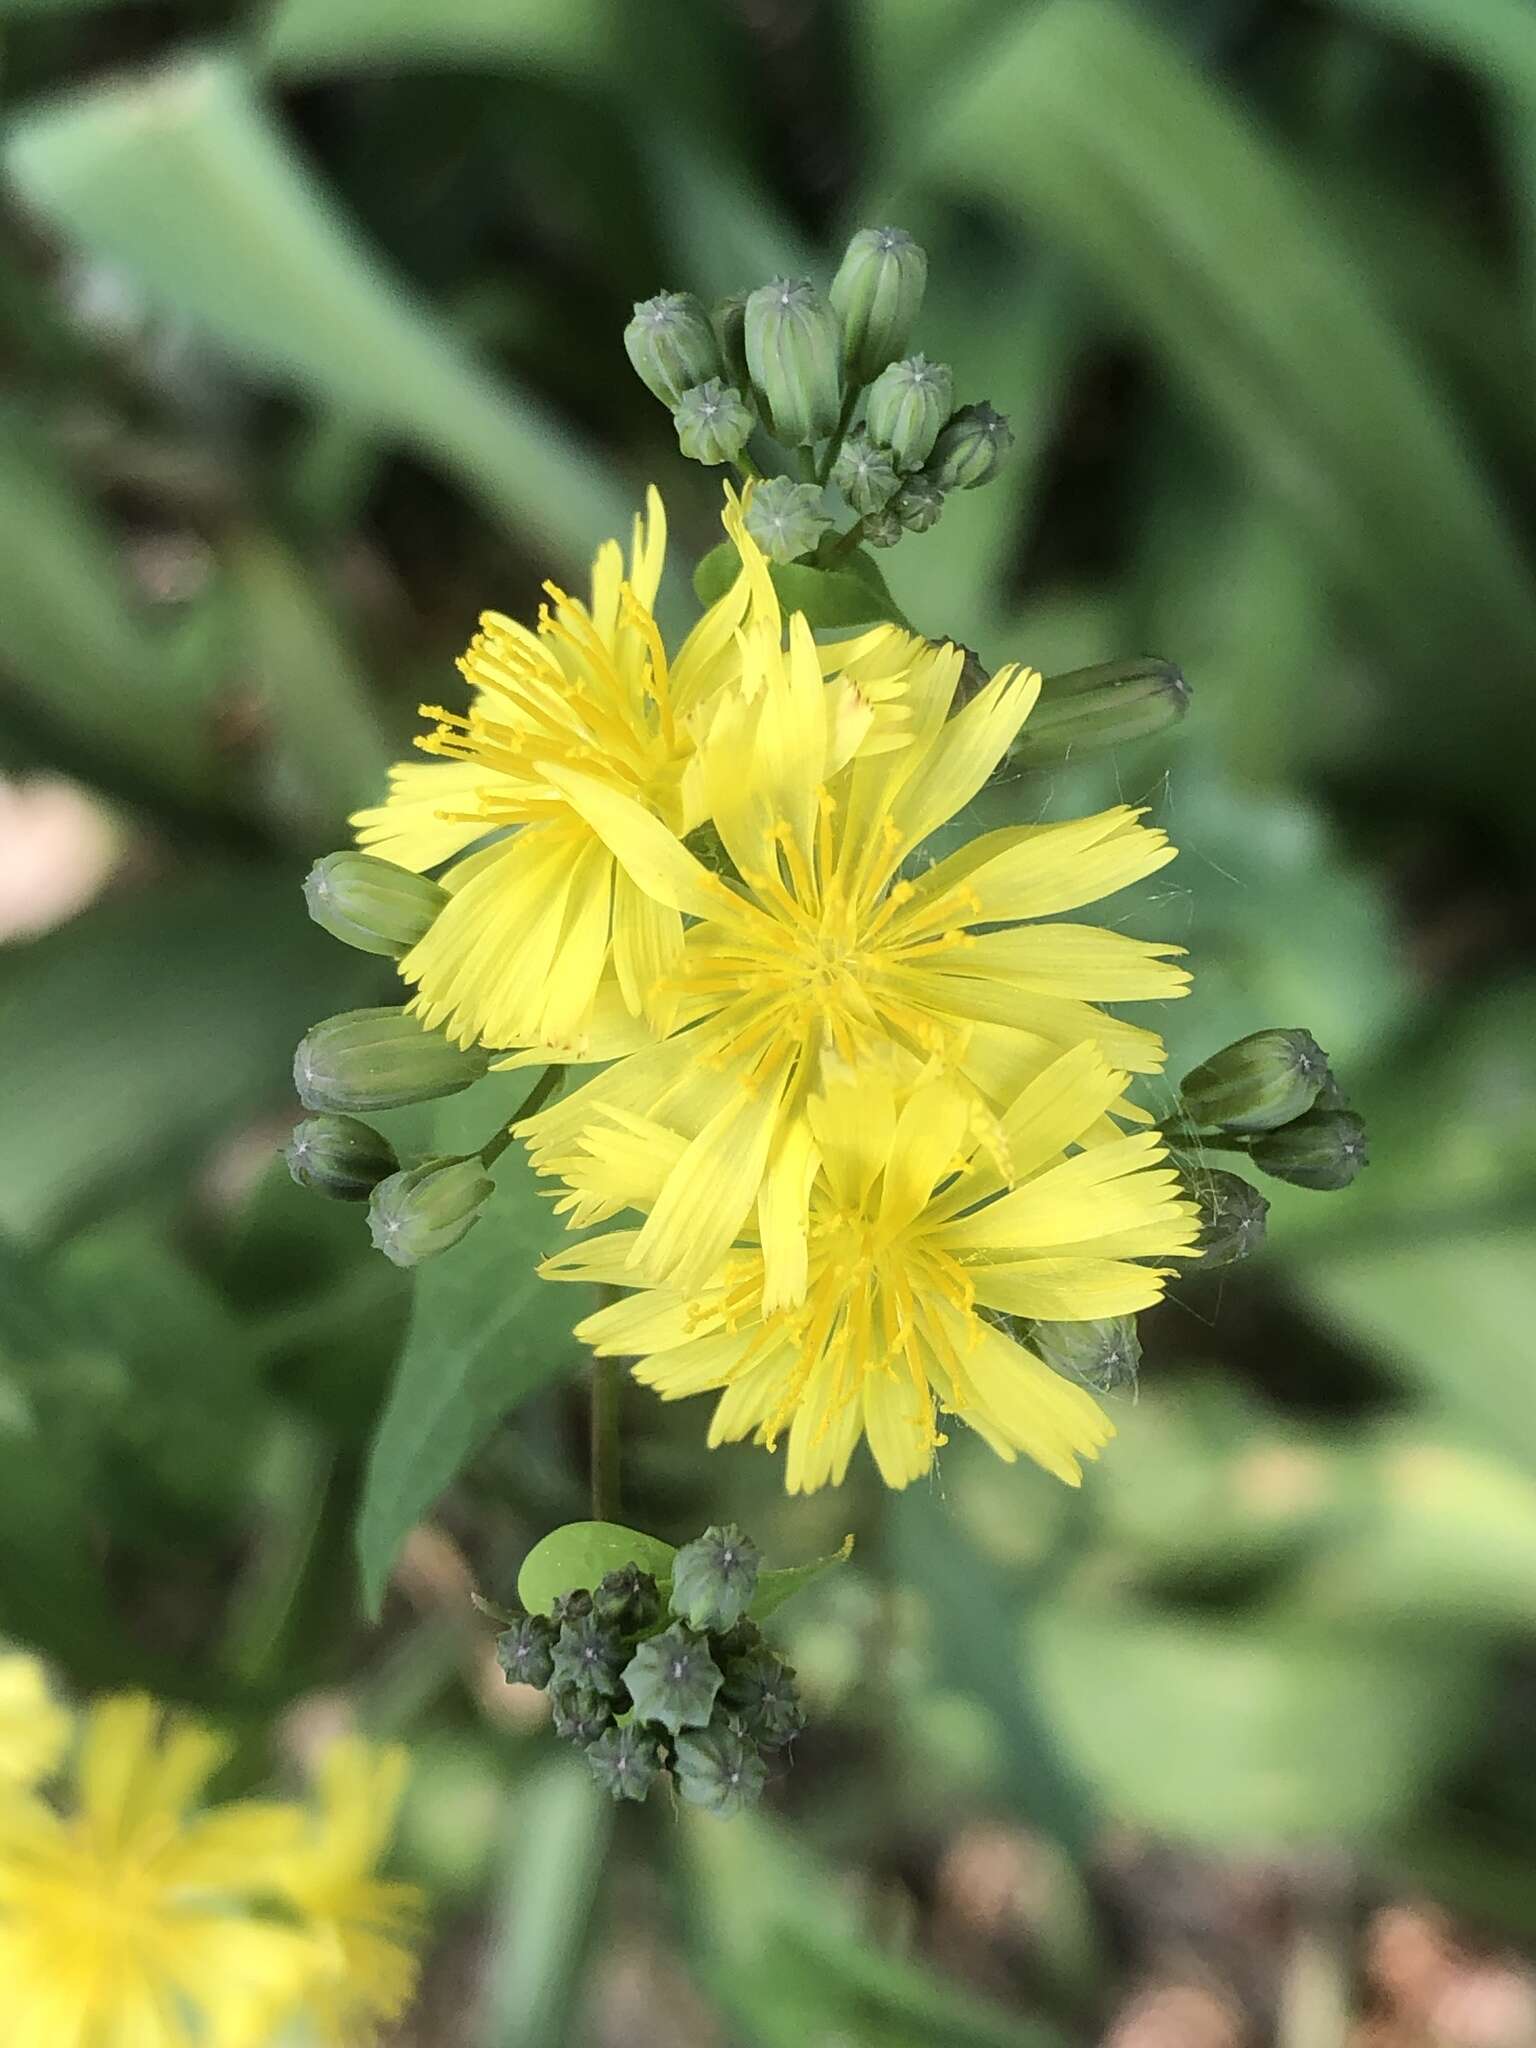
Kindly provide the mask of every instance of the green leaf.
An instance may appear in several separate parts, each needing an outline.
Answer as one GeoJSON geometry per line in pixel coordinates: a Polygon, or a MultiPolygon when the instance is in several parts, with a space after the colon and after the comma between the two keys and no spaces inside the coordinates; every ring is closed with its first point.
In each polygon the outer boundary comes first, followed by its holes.
{"type": "Polygon", "coordinates": [[[1437,1766],[1455,1752],[1475,1725],[1488,1673],[1459,1637],[1455,1655],[1435,1636],[1328,1629],[1271,1615],[1205,1617],[1099,1598],[1071,1587],[1030,1619],[1026,1649],[1033,1680],[1062,1745],[1114,1818],[1188,1839],[1218,1843],[1370,1839],[1412,1810],[1437,1766]]]}
{"type": "MultiPolygon", "coordinates": [[[[555,1233],[552,1212],[520,1147],[504,1153],[495,1170],[497,1186],[479,1221],[460,1245],[419,1270],[406,1341],[369,1461],[356,1534],[366,1599],[375,1614],[380,1607],[391,1567],[406,1533],[431,1508],[502,1419],[529,1396],[576,1366],[585,1354],[571,1332],[583,1312],[584,1290],[543,1280],[534,1268],[555,1233]]],[[[491,1092],[483,1087],[470,1092],[476,1117],[489,1121],[491,1092]]]]}
{"type": "Polygon", "coordinates": [[[88,766],[175,797],[203,794],[211,778],[213,722],[167,663],[168,645],[130,598],[111,536],[41,434],[13,414],[0,412],[0,613],[5,619],[5,681],[35,707],[47,730],[81,751],[88,766]]]}
{"type": "Polygon", "coordinates": [[[255,363],[300,385],[327,405],[413,444],[452,470],[500,516],[574,563],[605,535],[626,531],[633,507],[597,452],[582,445],[534,399],[493,378],[438,320],[380,265],[286,144],[240,67],[229,60],[200,57],[53,102],[12,125],[5,165],[25,199],[92,254],[120,266],[153,298],[190,318],[255,363]]]}
{"type": "Polygon", "coordinates": [[[547,1613],[556,1597],[575,1588],[594,1589],[605,1574],[634,1562],[664,1583],[670,1582],[676,1547],[624,1526],[598,1521],[584,1521],[564,1525],[545,1536],[527,1554],[518,1575],[518,1597],[526,1613],[547,1613]]]}
{"type": "Polygon", "coordinates": [[[195,879],[161,883],[154,894],[118,894],[33,943],[0,951],[0,1068],[6,1075],[6,1112],[0,1123],[0,1229],[26,1241],[47,1238],[134,1175],[145,1175],[196,1147],[205,1148],[226,1124],[258,1107],[287,1100],[293,1046],[315,1018],[352,1005],[373,982],[370,970],[303,920],[296,875],[208,870],[195,879]]]}
{"type": "MultiPolygon", "coordinates": [[[[1108,0],[1059,0],[1021,14],[1011,12],[929,117],[912,180],[991,199],[1071,250],[1095,282],[1129,313],[1218,425],[1237,464],[1253,472],[1303,526],[1340,586],[1371,608],[1379,635],[1425,686],[1469,665],[1509,681],[1528,674],[1536,654],[1536,603],[1527,572],[1437,394],[1363,285],[1358,267],[1286,163],[1148,19],[1108,0]]],[[[1481,779],[1482,736],[1471,719],[1441,726],[1467,777],[1481,779]]]]}
{"type": "MultiPolygon", "coordinates": [[[[564,1525],[543,1538],[526,1556],[518,1576],[518,1597],[527,1612],[547,1612],[555,1596],[576,1587],[594,1588],[605,1573],[632,1562],[653,1574],[664,1589],[670,1584],[676,1547],[646,1534],[607,1522],[587,1521],[564,1525]]],[[[850,1534],[836,1553],[803,1565],[762,1571],[749,1612],[752,1619],[762,1622],[796,1593],[851,1555],[855,1538],[850,1534]]]]}
{"type": "MultiPolygon", "coordinates": [[[[908,624],[888,590],[881,569],[864,550],[856,550],[841,566],[828,570],[804,563],[770,565],[770,576],[786,610],[803,612],[813,627],[833,629],[889,621],[902,625],[908,624]]],[[[739,557],[732,542],[719,543],[699,563],[694,573],[694,588],[700,603],[708,607],[726,594],[740,571],[739,557]]]]}
{"type": "Polygon", "coordinates": [[[748,1611],[753,1620],[760,1622],[772,1615],[780,1606],[831,1568],[848,1561],[854,1547],[854,1536],[850,1533],[836,1552],[800,1566],[766,1570],[760,1573],[756,1592],[748,1611]]]}

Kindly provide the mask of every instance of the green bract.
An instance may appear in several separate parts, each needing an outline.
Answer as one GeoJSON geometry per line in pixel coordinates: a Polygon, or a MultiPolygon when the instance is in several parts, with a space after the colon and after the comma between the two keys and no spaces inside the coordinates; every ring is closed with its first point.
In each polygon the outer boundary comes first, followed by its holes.
{"type": "Polygon", "coordinates": [[[839,327],[834,313],[809,281],[778,279],[750,293],[745,308],[745,347],[752,381],[764,404],[773,434],[787,446],[808,445],[832,435],[838,421],[842,397],[839,327]]]}
{"type": "Polygon", "coordinates": [[[828,294],[841,323],[843,358],[850,384],[865,384],[902,351],[910,337],[920,311],[927,278],[927,258],[922,248],[901,228],[887,227],[860,230],[851,238],[828,294]]]}

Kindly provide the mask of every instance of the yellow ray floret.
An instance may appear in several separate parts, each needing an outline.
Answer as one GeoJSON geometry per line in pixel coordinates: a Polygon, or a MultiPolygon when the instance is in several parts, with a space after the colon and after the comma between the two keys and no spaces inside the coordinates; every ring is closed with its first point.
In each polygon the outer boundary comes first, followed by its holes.
{"type": "MultiPolygon", "coordinates": [[[[665,986],[675,1002],[676,1037],[620,1061],[523,1128],[540,1171],[557,1173],[586,1128],[618,1114],[658,1115],[687,1141],[650,1208],[626,1277],[692,1289],[717,1265],[756,1202],[792,1211],[803,1146],[793,1134],[828,1055],[855,1066],[891,1047],[956,1069],[995,1111],[1059,1052],[1088,1041],[1118,1070],[1153,1072],[1165,1056],[1155,1033],[1108,1016],[1096,1004],[1181,996],[1189,978],[1170,958],[1181,950],[1085,925],[1035,922],[1092,902],[1150,874],[1174,856],[1164,836],[1123,806],[1074,822],[988,832],[925,873],[900,874],[917,847],[979,792],[1018,732],[1040,688],[1033,671],[1004,669],[958,714],[948,716],[963,657],[957,649],[888,637],[843,659],[850,680],[903,663],[904,745],[866,748],[834,775],[816,775],[827,752],[827,697],[819,686],[819,652],[799,619],[792,621],[787,649],[744,633],[743,687],[719,703],[702,763],[706,800],[740,883],[707,872],[666,825],[609,784],[572,774],[562,784],[573,805],[655,901],[692,918],[665,986]]],[[[578,1222],[617,1213],[590,1175],[578,1222]]],[[[793,1265],[773,1283],[793,1289],[793,1265]]]]}
{"type": "MultiPolygon", "coordinates": [[[[683,939],[680,912],[645,885],[630,850],[606,841],[572,791],[594,786],[680,839],[706,815],[703,761],[719,703],[742,679],[743,660],[762,662],[755,649],[778,645],[783,623],[766,562],[743,527],[740,501],[728,495],[724,521],[742,559],[740,575],[669,659],[653,613],[665,553],[665,514],[654,488],[636,525],[627,569],[616,541],[598,549],[587,603],[551,585],[535,631],[491,611],[459,665],[470,692],[466,711],[423,706],[435,726],[416,743],[437,761],[395,767],[388,801],[353,818],[360,846],[419,872],[453,862],[442,879],[452,899],[400,967],[421,1017],[461,1044],[556,1048],[566,1057],[587,1056],[599,989],[607,975],[628,1015],[666,1029],[676,1008],[671,985],[683,939]]],[[[900,743],[900,672],[879,657],[883,642],[902,637],[887,628],[857,643],[870,677],[866,692],[836,674],[816,681],[825,731],[822,758],[803,764],[811,785],[846,761],[867,736],[900,743]]]]}
{"type": "MultiPolygon", "coordinates": [[[[800,1169],[810,1181],[803,1299],[765,1312],[765,1246],[760,1232],[734,1246],[700,1289],[645,1288],[585,1319],[576,1332],[600,1354],[635,1357],[634,1376],[667,1399],[718,1391],[710,1444],[750,1437],[770,1448],[787,1432],[786,1484],[792,1493],[841,1482],[862,1434],[887,1485],[900,1488],[930,1469],[945,1415],[959,1416],[1010,1462],[1021,1452],[1072,1485],[1113,1429],[1085,1389],[1061,1378],[1002,1326],[1006,1317],[1089,1320],[1135,1313],[1161,1297],[1170,1268],[1137,1262],[1190,1254],[1199,1224],[1154,1131],[1082,1146],[1126,1081],[1087,1043],[1053,1061],[996,1119],[978,1119],[973,1089],[931,1068],[903,1081],[889,1060],[858,1070],[834,1060],[809,1104],[800,1169]]],[[[568,1249],[544,1263],[547,1277],[625,1284],[636,1233],[621,1230],[568,1249]]],[[[656,1179],[644,1155],[677,1158],[677,1137],[632,1118],[618,1127],[637,1199],[656,1179]]]]}

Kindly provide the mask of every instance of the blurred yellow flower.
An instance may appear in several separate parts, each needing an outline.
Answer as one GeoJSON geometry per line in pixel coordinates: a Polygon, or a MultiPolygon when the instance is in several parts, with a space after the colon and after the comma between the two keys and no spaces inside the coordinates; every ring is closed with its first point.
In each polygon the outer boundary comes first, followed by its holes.
{"type": "MultiPolygon", "coordinates": [[[[664,1044],[635,1052],[521,1127],[540,1171],[560,1174],[586,1128],[628,1114],[659,1116],[688,1140],[651,1205],[622,1277],[688,1290],[706,1284],[756,1203],[769,1309],[797,1302],[804,1288],[808,1135],[804,1113],[827,1054],[857,1065],[889,1046],[944,1060],[996,1111],[1059,1052],[1089,1041],[1119,1070],[1155,1071],[1165,1054],[1156,1034],[1105,1015],[1096,1003],[1181,996],[1189,977],[1166,957],[1181,950],[1085,925],[1033,922],[1099,899],[1159,869],[1175,851],[1125,806],[1065,824],[1016,826],[983,834],[925,872],[898,879],[903,862],[976,795],[997,767],[1037,699],[1039,675],[1008,667],[951,717],[962,652],[888,630],[842,652],[844,674],[870,700],[898,676],[905,731],[850,756],[832,742],[818,651],[802,618],[792,619],[787,652],[765,634],[752,643],[742,688],[719,706],[703,761],[704,796],[740,884],[708,872],[663,822],[612,786],[572,777],[571,800],[650,895],[693,918],[670,978],[680,1030],[664,1044]]],[[[623,1207],[589,1175],[587,1195],[570,1205],[580,1225],[623,1207]]]]}
{"type": "Polygon", "coordinates": [[[107,1700],[87,1714],[74,1773],[75,1811],[63,1817],[36,1796],[0,1801],[0,2038],[11,2048],[183,2048],[218,2035],[216,2021],[225,2001],[279,1997],[299,1983],[309,1941],[300,1930],[257,1915],[250,1903],[301,1837],[302,1815],[284,1806],[243,1800],[196,1814],[194,1804],[226,1752],[213,1733],[187,1722],[158,1729],[159,1711],[148,1698],[107,1700]]]}
{"type": "Polygon", "coordinates": [[[71,1736],[70,1715],[53,1700],[42,1665],[33,1657],[22,1654],[0,1655],[0,1799],[10,1790],[30,1788],[51,1775],[61,1761],[71,1736]]]}
{"type": "Polygon", "coordinates": [[[69,1720],[49,1702],[41,1669],[31,1658],[0,1659],[0,1718],[12,1703],[37,1715],[8,1789],[0,1777],[0,2041],[8,2048],[265,2048],[291,2020],[325,2048],[357,2048],[403,2011],[415,1987],[415,1960],[406,1941],[418,1918],[416,1893],[373,1876],[393,1826],[405,1769],[403,1752],[339,1742],[321,1764],[318,1812],[292,1802],[236,1801],[199,1810],[198,1801],[228,1751],[223,1739],[192,1721],[165,1720],[154,1701],[137,1696],[102,1701],[85,1715],[65,1813],[26,1788],[51,1771],[68,1737],[69,1720]]]}
{"type": "Polygon", "coordinates": [[[317,1775],[318,1814],[300,1846],[282,1860],[279,1891],[315,1939],[315,1953],[305,1989],[304,2006],[328,2048],[372,2040],[375,2024],[399,2019],[413,1996],[418,1971],[411,1941],[419,1927],[423,1901],[416,1887],[380,1879],[375,1873],[391,1839],[407,1773],[407,1754],[399,1747],[378,1748],[355,1738],[335,1742],[323,1756],[317,1775]]]}
{"type": "MultiPolygon", "coordinates": [[[[795,1493],[841,1482],[862,1433],[887,1484],[898,1489],[928,1470],[942,1437],[935,1412],[958,1415],[1010,1462],[1021,1451],[1072,1485],[1113,1429],[1088,1392],[1058,1376],[995,1318],[1089,1320],[1131,1314],[1160,1298],[1170,1269],[1139,1262],[1188,1254],[1200,1225],[1154,1131],[1086,1143],[1126,1084],[1089,1042],[1053,1061],[994,1121],[958,1077],[930,1068],[902,1082],[888,1059],[857,1068],[833,1058],[807,1108],[815,1165],[804,1301],[765,1312],[765,1247],[738,1245],[697,1292],[653,1287],[599,1310],[577,1328],[599,1354],[638,1357],[634,1376],[669,1399],[720,1389],[709,1443],[752,1437],[771,1448],[787,1428],[786,1486],[795,1493]]],[[[611,1187],[639,1209],[657,1198],[688,1153],[681,1136],[632,1115],[588,1140],[605,1155],[611,1187]]],[[[555,1278],[627,1284],[637,1233],[620,1230],[559,1252],[541,1270],[555,1278]]]]}

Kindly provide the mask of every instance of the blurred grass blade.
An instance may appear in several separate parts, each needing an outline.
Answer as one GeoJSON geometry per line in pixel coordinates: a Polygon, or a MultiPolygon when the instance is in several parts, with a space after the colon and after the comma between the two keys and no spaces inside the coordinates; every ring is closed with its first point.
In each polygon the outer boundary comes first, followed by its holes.
{"type": "Polygon", "coordinates": [[[201,324],[255,363],[295,380],[324,402],[414,444],[452,469],[502,517],[574,563],[605,533],[628,530],[630,494],[609,480],[600,454],[584,447],[534,400],[499,383],[373,257],[295,157],[241,70],[228,60],[200,58],[47,105],[15,123],[4,154],[10,176],[29,203],[94,255],[120,266],[151,295],[201,324]]]}
{"type": "Polygon", "coordinates": [[[520,69],[561,74],[587,85],[607,67],[618,36],[624,0],[476,0],[323,0],[276,0],[261,36],[261,50],[276,70],[293,75],[343,69],[350,72],[415,63],[509,63],[520,69]]]}
{"type": "MultiPolygon", "coordinates": [[[[1421,679],[1439,679],[1448,667],[1495,684],[1527,675],[1536,656],[1536,601],[1512,543],[1422,371],[1361,286],[1361,276],[1289,168],[1156,28],[1110,0],[1056,0],[1009,22],[937,109],[916,175],[1000,202],[1071,248],[1097,283],[1128,310],[1215,419],[1234,452],[1302,522],[1341,585],[1370,607],[1382,636],[1421,679]]],[[[1483,738],[1474,715],[1445,725],[1448,742],[1459,728],[1467,771],[1479,768],[1483,738]]]]}
{"type": "Polygon", "coordinates": [[[313,580],[275,536],[248,530],[235,536],[224,551],[226,594],[233,599],[241,678],[258,693],[261,713],[271,730],[268,746],[272,806],[308,832],[329,840],[342,837],[348,811],[379,796],[392,755],[372,709],[366,681],[313,580]]]}
{"type": "Polygon", "coordinates": [[[613,1806],[582,1758],[562,1756],[510,1795],[503,1882],[496,1906],[497,1935],[492,1945],[486,2013],[475,2038],[482,2048],[562,2048],[576,2040],[573,2024],[613,1823],[613,1806]]]}
{"type": "Polygon", "coordinates": [[[163,643],[131,601],[112,539],[43,436],[6,411],[0,416],[0,689],[19,689],[49,731],[83,752],[91,765],[123,771],[135,782],[181,798],[198,792],[206,779],[208,721],[179,688],[163,643]]]}
{"type": "Polygon", "coordinates": [[[1536,13],[1527,0],[1332,0],[1336,8],[1409,37],[1440,54],[1464,63],[1501,93],[1515,94],[1536,105],[1536,13]]]}

